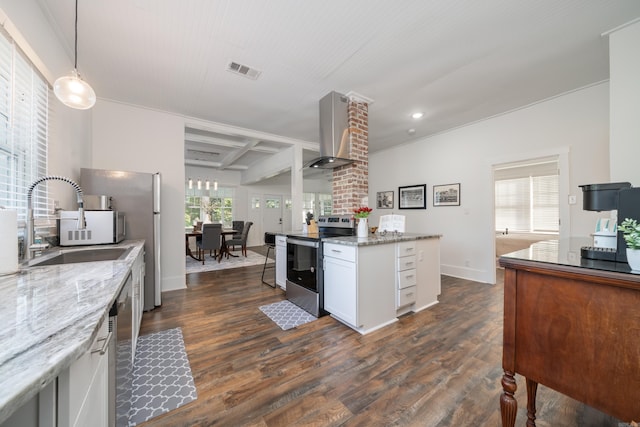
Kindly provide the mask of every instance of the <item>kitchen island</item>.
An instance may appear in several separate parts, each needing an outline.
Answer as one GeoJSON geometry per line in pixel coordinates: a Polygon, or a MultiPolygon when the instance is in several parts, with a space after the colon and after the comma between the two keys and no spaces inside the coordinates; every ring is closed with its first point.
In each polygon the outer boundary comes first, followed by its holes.
{"type": "Polygon", "coordinates": [[[144,250],[144,240],[128,240],[108,247],[131,247],[126,259],[114,261],[105,261],[21,268],[18,273],[0,278],[0,299],[2,306],[0,313],[0,423],[4,421],[15,411],[31,400],[77,360],[88,352],[135,263],[144,250]]]}
{"type": "Polygon", "coordinates": [[[400,315],[420,311],[437,303],[440,292],[440,254],[439,243],[440,235],[388,233],[384,235],[372,234],[362,239],[355,236],[328,238],[322,239],[324,258],[324,307],[333,317],[362,334],[369,333],[395,322],[400,315]]]}
{"type": "Polygon", "coordinates": [[[503,426],[514,427],[517,409],[515,373],[522,374],[526,378],[528,426],[535,426],[537,385],[542,384],[625,422],[640,420],[640,273],[632,273],[627,264],[580,258],[580,247],[590,245],[591,239],[569,239],[535,243],[529,248],[502,256],[498,262],[505,268],[504,285],[503,392],[500,403],[503,426]]]}

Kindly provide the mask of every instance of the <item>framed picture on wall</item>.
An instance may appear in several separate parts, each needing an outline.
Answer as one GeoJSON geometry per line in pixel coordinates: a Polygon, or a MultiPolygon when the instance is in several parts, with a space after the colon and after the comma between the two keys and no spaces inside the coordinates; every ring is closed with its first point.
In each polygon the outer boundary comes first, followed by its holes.
{"type": "Polygon", "coordinates": [[[406,186],[399,187],[399,209],[426,209],[426,184],[406,186]]]}
{"type": "Polygon", "coordinates": [[[433,206],[460,206],[460,186],[459,182],[454,184],[450,184],[433,186],[433,206]]]}
{"type": "Polygon", "coordinates": [[[393,209],[394,203],[394,191],[383,191],[381,192],[377,192],[376,199],[376,207],[379,209],[393,209]]]}

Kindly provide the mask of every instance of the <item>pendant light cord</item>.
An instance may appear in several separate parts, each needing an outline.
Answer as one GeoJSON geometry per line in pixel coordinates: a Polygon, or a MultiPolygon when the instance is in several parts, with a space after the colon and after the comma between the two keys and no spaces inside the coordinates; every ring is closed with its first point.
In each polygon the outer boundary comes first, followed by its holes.
{"type": "Polygon", "coordinates": [[[75,44],[74,57],[75,61],[74,64],[74,68],[77,72],[77,66],[78,36],[78,0],[76,0],[75,3],[75,44]]]}

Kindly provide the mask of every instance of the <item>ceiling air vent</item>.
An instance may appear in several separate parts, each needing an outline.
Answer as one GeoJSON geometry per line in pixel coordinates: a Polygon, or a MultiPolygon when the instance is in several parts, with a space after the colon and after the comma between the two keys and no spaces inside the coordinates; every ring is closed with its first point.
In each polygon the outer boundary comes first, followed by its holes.
{"type": "Polygon", "coordinates": [[[235,62],[230,62],[228,65],[227,70],[236,74],[238,74],[251,79],[256,80],[262,72],[258,70],[245,65],[240,64],[235,62]]]}

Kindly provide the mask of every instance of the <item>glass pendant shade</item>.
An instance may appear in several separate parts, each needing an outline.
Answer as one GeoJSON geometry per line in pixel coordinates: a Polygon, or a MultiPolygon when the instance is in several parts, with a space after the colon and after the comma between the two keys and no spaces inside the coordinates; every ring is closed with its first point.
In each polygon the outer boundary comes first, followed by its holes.
{"type": "Polygon", "coordinates": [[[69,75],[63,76],[57,79],[54,84],[54,92],[57,98],[64,104],[72,108],[79,109],[88,109],[94,106],[96,99],[96,95],[94,91],[88,83],[81,79],[76,69],[74,69],[69,75]]]}
{"type": "Polygon", "coordinates": [[[214,191],[217,191],[218,189],[218,182],[216,181],[214,181],[214,191]]]}

